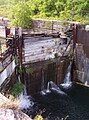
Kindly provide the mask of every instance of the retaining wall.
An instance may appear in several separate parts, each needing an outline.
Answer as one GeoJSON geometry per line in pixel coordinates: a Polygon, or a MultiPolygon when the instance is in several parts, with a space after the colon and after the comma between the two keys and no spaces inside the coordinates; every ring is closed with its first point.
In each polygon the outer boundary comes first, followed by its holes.
{"type": "Polygon", "coordinates": [[[89,85],[89,31],[87,31],[83,28],[78,28],[77,33],[77,42],[75,52],[75,63],[76,69],[74,70],[75,72],[75,80],[78,80],[86,85],[89,85]]]}

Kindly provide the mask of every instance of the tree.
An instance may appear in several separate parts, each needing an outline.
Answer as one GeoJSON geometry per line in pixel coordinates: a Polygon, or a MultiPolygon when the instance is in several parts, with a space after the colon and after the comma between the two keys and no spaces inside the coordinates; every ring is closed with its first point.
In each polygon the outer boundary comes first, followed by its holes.
{"type": "Polygon", "coordinates": [[[0,0],[0,15],[2,15],[7,16],[8,14],[9,8],[11,7],[12,12],[10,13],[11,15],[12,20],[14,24],[18,26],[18,25],[24,27],[28,28],[29,27],[31,22],[28,21],[31,20],[30,16],[34,16],[38,18],[39,17],[50,17],[48,18],[52,17],[56,18],[54,17],[64,20],[75,20],[80,21],[84,20],[85,22],[85,20],[89,21],[89,0],[0,0]]]}
{"type": "Polygon", "coordinates": [[[29,6],[31,11],[31,15],[34,16],[32,15],[36,15],[40,14],[40,9],[39,8],[41,4],[42,6],[42,0],[28,0],[28,2],[27,2],[29,6]]]}
{"type": "Polygon", "coordinates": [[[29,5],[25,2],[19,2],[18,4],[14,5],[11,9],[10,15],[11,21],[13,25],[22,27],[23,28],[30,28],[32,24],[32,20],[30,16],[31,16],[31,13],[29,5]]]}

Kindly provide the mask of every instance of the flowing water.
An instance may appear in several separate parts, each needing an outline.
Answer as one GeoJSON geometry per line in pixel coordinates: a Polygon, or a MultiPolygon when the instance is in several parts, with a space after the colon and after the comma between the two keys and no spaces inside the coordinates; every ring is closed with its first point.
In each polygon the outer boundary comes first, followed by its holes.
{"type": "Polygon", "coordinates": [[[64,79],[64,83],[61,84],[62,87],[66,89],[70,88],[72,86],[71,75],[72,62],[71,62],[67,69],[67,71],[64,79]]]}
{"type": "MultiPolygon", "coordinates": [[[[47,89],[44,89],[44,73],[42,70],[42,85],[41,94],[44,95],[45,95],[51,92],[51,91],[55,91],[57,93],[61,94],[65,94],[58,86],[51,81],[49,81],[47,85],[47,89]]],[[[62,85],[59,85],[66,89],[70,88],[72,86],[71,77],[71,73],[72,63],[71,61],[69,66],[68,66],[66,74],[64,79],[64,83],[60,84],[62,85]]]]}
{"type": "Polygon", "coordinates": [[[31,96],[27,96],[27,94],[26,89],[25,86],[23,92],[19,95],[18,100],[19,98],[19,107],[21,110],[30,108],[31,107],[35,104],[34,103],[32,100],[31,96]]]}
{"type": "Polygon", "coordinates": [[[88,84],[87,80],[85,83],[85,86],[89,85],[88,84]]]}
{"type": "Polygon", "coordinates": [[[51,92],[50,87],[50,82],[48,82],[47,87],[47,89],[41,89],[43,90],[39,93],[42,95],[46,95],[50,93],[51,92]]]}
{"type": "Polygon", "coordinates": [[[50,82],[48,82],[47,87],[47,88],[46,92],[48,93],[52,92],[50,90],[50,82]]]}
{"type": "MultiPolygon", "coordinates": [[[[87,87],[82,86],[74,83],[72,83],[71,78],[71,67],[72,66],[71,62],[67,70],[67,72],[64,81],[64,83],[60,85],[63,87],[71,90],[63,92],[60,86],[59,87],[56,85],[51,81],[49,81],[47,85],[47,89],[45,90],[42,89],[42,90],[44,94],[38,94],[34,96],[34,98],[35,102],[30,101],[31,99],[28,101],[27,99],[24,103],[28,104],[30,102],[29,106],[23,105],[24,107],[29,108],[27,113],[30,117],[31,114],[33,118],[39,111],[39,110],[43,111],[42,114],[43,118],[45,118],[45,120],[89,120],[89,88],[87,87]],[[31,108],[28,107],[32,106],[31,107],[31,108]],[[46,93],[48,92],[49,94],[46,93]],[[45,108],[45,112],[44,110],[45,108]],[[32,102],[32,105],[31,103],[32,102]]],[[[24,99],[24,96],[23,97],[24,99]]]]}

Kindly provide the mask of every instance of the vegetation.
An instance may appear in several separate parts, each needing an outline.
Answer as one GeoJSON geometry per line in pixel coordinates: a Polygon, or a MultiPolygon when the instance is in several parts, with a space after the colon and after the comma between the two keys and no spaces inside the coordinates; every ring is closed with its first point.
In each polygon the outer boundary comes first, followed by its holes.
{"type": "Polygon", "coordinates": [[[19,2],[19,3],[14,5],[11,9],[11,12],[10,17],[13,25],[18,26],[20,26],[24,28],[30,28],[32,24],[32,20],[30,16],[31,15],[30,8],[28,4],[24,2],[23,4],[23,2],[19,2]]]}
{"type": "Polygon", "coordinates": [[[24,85],[22,83],[18,82],[15,84],[14,85],[11,90],[11,94],[16,97],[16,96],[20,95],[24,88],[24,85]]]}
{"type": "Polygon", "coordinates": [[[35,70],[36,69],[29,67],[31,68],[27,68],[26,71],[28,73],[33,74],[35,70]]]}
{"type": "Polygon", "coordinates": [[[45,18],[66,20],[73,20],[83,22],[89,22],[89,0],[0,0],[0,15],[3,15],[11,18],[13,24],[17,26],[21,26],[22,27],[27,28],[31,27],[31,18],[45,18]]]}
{"type": "Polygon", "coordinates": [[[20,67],[17,69],[19,74],[24,73],[25,73],[25,69],[22,65],[22,67],[20,67]]]}

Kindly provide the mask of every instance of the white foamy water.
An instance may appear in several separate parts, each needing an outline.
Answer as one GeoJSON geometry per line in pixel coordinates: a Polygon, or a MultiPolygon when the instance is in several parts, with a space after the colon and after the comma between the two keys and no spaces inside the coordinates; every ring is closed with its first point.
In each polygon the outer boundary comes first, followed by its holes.
{"type": "Polygon", "coordinates": [[[50,82],[48,82],[47,87],[46,93],[50,93],[51,92],[50,89],[50,82]]]}
{"type": "Polygon", "coordinates": [[[28,97],[27,95],[25,87],[24,90],[20,95],[18,99],[19,99],[19,108],[22,109],[26,109],[31,107],[35,104],[34,103],[29,95],[28,97]]]}
{"type": "Polygon", "coordinates": [[[45,90],[44,90],[39,93],[42,95],[46,95],[47,94],[45,90]]]}
{"type": "Polygon", "coordinates": [[[30,100],[29,96],[28,96],[21,94],[19,97],[19,108],[22,109],[26,109],[32,107],[34,104],[35,103],[31,100],[30,100]]]}
{"type": "Polygon", "coordinates": [[[62,88],[68,88],[72,86],[71,77],[71,73],[72,61],[68,67],[67,72],[64,79],[64,83],[63,83],[60,85],[64,87],[62,88]]]}
{"type": "Polygon", "coordinates": [[[60,85],[64,87],[62,88],[68,88],[72,86],[72,82],[68,82],[70,83],[64,83],[60,85]]]}
{"type": "Polygon", "coordinates": [[[87,80],[85,83],[86,87],[88,84],[87,80]]]}
{"type": "Polygon", "coordinates": [[[40,93],[42,94],[40,95],[48,95],[46,94],[51,93],[50,86],[50,82],[48,82],[47,87],[47,89],[43,89],[40,93]]]}

